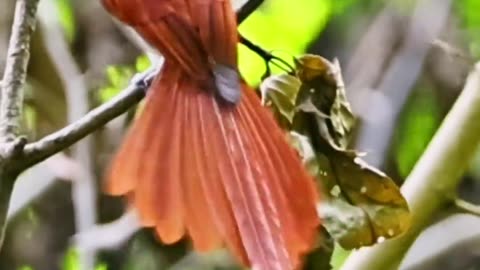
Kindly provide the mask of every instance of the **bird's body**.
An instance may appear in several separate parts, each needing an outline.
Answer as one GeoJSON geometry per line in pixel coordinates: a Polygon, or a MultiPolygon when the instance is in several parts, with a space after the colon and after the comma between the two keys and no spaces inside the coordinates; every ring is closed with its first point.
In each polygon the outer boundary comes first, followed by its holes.
{"type": "Polygon", "coordinates": [[[112,164],[107,179],[107,192],[116,195],[129,194],[133,205],[137,208],[144,226],[154,227],[161,240],[166,243],[176,242],[188,234],[197,250],[206,251],[226,245],[242,263],[264,270],[286,270],[299,268],[300,258],[313,244],[319,222],[315,208],[318,197],[313,180],[304,169],[297,154],[289,145],[282,130],[278,126],[269,111],[262,106],[257,96],[240,78],[237,71],[237,40],[236,19],[229,0],[102,0],[107,10],[120,20],[132,27],[165,57],[164,67],[148,91],[146,104],[140,116],[134,124],[112,164]]]}

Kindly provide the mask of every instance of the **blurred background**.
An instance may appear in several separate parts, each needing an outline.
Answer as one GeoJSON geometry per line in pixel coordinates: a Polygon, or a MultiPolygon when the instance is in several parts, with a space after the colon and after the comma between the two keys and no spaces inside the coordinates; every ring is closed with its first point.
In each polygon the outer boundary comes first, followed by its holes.
{"type": "MultiPolygon", "coordinates": [[[[264,4],[240,27],[240,32],[253,42],[289,61],[291,57],[307,52],[319,54],[329,59],[338,58],[342,67],[348,98],[356,115],[360,118],[355,144],[356,149],[367,153],[366,160],[385,171],[399,184],[406,178],[462,89],[466,76],[480,56],[480,0],[295,0],[265,0],[264,4]]],[[[222,251],[201,255],[192,253],[187,242],[166,246],[159,244],[151,231],[138,229],[134,213],[125,208],[121,199],[101,195],[102,174],[133,116],[134,107],[131,112],[116,119],[103,128],[66,151],[34,167],[22,175],[16,186],[9,215],[6,243],[0,255],[0,269],[39,270],[108,269],[131,270],[169,269],[237,269],[228,254],[222,251]]],[[[33,41],[26,91],[25,131],[32,140],[46,135],[79,118],[91,109],[108,100],[127,85],[132,75],[149,67],[150,62],[141,45],[131,32],[113,21],[97,0],[41,0],[38,25],[33,41]]],[[[472,215],[449,215],[456,210],[449,206],[431,224],[439,222],[420,237],[403,265],[404,269],[480,269],[480,220],[472,215]]],[[[462,199],[480,204],[480,152],[464,177],[458,193],[462,199]]],[[[258,85],[265,70],[263,60],[240,45],[240,70],[251,84],[258,85]]],[[[3,72],[15,0],[1,0],[0,5],[0,68],[3,72]]],[[[338,267],[348,253],[336,247],[332,264],[338,267]]],[[[307,269],[329,269],[321,264],[308,264],[307,269]]]]}

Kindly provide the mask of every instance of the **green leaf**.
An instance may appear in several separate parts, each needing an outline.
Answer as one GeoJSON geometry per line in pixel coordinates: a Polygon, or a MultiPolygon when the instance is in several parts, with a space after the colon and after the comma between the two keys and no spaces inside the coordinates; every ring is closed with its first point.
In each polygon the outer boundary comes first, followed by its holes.
{"type": "Polygon", "coordinates": [[[79,264],[77,251],[73,248],[69,248],[64,256],[63,265],[62,269],[65,270],[79,270],[79,264]]]}
{"type": "Polygon", "coordinates": [[[103,87],[99,91],[99,96],[101,101],[103,102],[107,101],[119,93],[123,89],[128,85],[131,78],[135,72],[134,72],[133,68],[126,66],[108,66],[105,72],[109,83],[103,87]]]}
{"type": "Polygon", "coordinates": [[[108,270],[108,265],[105,263],[102,263],[98,264],[95,268],[95,270],[108,270]]]}
{"type": "MultiPolygon", "coordinates": [[[[63,261],[63,265],[62,270],[78,270],[82,269],[80,266],[80,262],[78,257],[78,253],[76,249],[72,247],[70,248],[69,248],[64,256],[63,261]]],[[[105,263],[99,263],[95,266],[95,270],[108,270],[108,265],[105,263]]]]}
{"type": "Polygon", "coordinates": [[[128,86],[133,75],[136,73],[142,72],[146,70],[151,66],[151,62],[149,58],[145,55],[141,55],[136,59],[134,67],[130,66],[125,66],[119,65],[117,66],[113,65],[107,67],[105,71],[108,82],[105,86],[100,89],[99,93],[99,97],[102,102],[107,101],[119,93],[123,89],[128,86]]]}
{"type": "Polygon", "coordinates": [[[344,262],[350,254],[350,251],[348,250],[343,249],[339,244],[335,244],[335,245],[332,257],[331,263],[333,270],[337,270],[340,269],[344,262]]]}
{"type": "Polygon", "coordinates": [[[136,71],[137,72],[142,72],[147,70],[151,65],[152,64],[150,60],[147,55],[140,55],[136,60],[136,65],[135,63],[136,71]]]}
{"type": "Polygon", "coordinates": [[[471,54],[475,58],[480,58],[480,35],[478,34],[480,31],[480,12],[478,12],[480,9],[480,1],[476,0],[460,0],[455,2],[455,6],[460,18],[463,28],[467,30],[467,34],[468,34],[471,41],[469,45],[471,54]]]}

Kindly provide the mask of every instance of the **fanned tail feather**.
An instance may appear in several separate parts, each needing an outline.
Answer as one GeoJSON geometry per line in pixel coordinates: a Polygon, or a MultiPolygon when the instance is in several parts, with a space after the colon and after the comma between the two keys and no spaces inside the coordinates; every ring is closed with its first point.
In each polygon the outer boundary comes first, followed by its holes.
{"type": "Polygon", "coordinates": [[[315,209],[317,195],[313,180],[305,171],[296,152],[290,147],[283,132],[278,126],[269,111],[262,107],[259,100],[253,91],[244,85],[242,98],[237,106],[222,105],[207,91],[201,89],[178,68],[168,62],[149,90],[144,110],[133,126],[111,166],[107,180],[107,191],[114,195],[133,194],[131,202],[138,208],[143,226],[153,227],[163,242],[174,243],[188,233],[196,250],[206,251],[221,247],[224,243],[245,264],[264,270],[282,270],[297,269],[300,265],[300,257],[312,246],[319,221],[315,209]]]}

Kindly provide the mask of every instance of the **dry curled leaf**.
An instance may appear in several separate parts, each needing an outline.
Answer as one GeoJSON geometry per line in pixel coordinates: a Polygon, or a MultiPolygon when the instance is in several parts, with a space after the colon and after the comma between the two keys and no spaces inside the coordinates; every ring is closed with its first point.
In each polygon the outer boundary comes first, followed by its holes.
{"type": "Polygon", "coordinates": [[[300,80],[296,77],[288,74],[282,74],[280,75],[275,75],[271,76],[264,80],[260,86],[262,101],[262,105],[268,105],[269,101],[273,103],[275,110],[277,114],[277,119],[279,115],[285,119],[278,119],[280,120],[287,120],[290,125],[293,120],[295,113],[295,102],[298,92],[300,88],[301,84],[300,80]]]}
{"type": "Polygon", "coordinates": [[[408,205],[394,181],[382,172],[368,165],[355,153],[331,148],[331,152],[325,155],[320,172],[325,183],[324,187],[328,193],[328,199],[322,205],[319,211],[327,229],[343,248],[348,249],[371,245],[386,239],[394,237],[406,231],[410,224],[410,217],[408,205]]]}
{"type": "Polygon", "coordinates": [[[353,127],[355,123],[355,118],[346,97],[344,83],[341,74],[341,68],[337,59],[332,63],[322,57],[314,55],[306,55],[296,59],[297,71],[297,75],[302,83],[296,101],[297,109],[310,113],[313,113],[324,119],[324,130],[329,134],[323,134],[329,142],[341,148],[346,148],[350,139],[353,127]]]}
{"type": "Polygon", "coordinates": [[[324,200],[319,207],[324,226],[333,238],[346,250],[374,244],[385,239],[397,236],[408,229],[410,222],[410,216],[408,206],[395,182],[382,172],[366,164],[357,152],[347,148],[355,122],[355,118],[348,103],[338,61],[331,62],[319,56],[305,55],[296,60],[296,76],[280,75],[270,77],[262,86],[262,96],[272,101],[278,112],[292,124],[291,139],[293,145],[297,148],[310,172],[321,180],[324,192],[324,200]]]}

